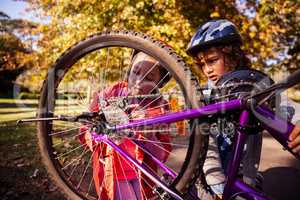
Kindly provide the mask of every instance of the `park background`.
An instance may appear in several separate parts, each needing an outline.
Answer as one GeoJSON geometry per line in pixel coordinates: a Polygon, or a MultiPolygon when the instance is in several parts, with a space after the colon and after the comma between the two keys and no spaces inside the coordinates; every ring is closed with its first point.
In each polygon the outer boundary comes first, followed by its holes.
{"type": "MultiPolygon", "coordinates": [[[[16,120],[35,116],[39,91],[48,69],[63,52],[72,45],[91,34],[112,29],[126,29],[143,32],[161,40],[173,47],[193,68],[195,73],[199,75],[200,82],[206,82],[185,52],[189,40],[199,25],[210,19],[228,18],[238,26],[245,41],[243,47],[251,60],[254,68],[258,69],[268,74],[277,81],[299,68],[300,54],[300,0],[213,0],[209,1],[199,0],[83,0],[0,0],[0,7],[0,160],[0,199],[63,199],[57,189],[50,181],[40,161],[36,143],[36,129],[35,124],[16,126],[16,120]]],[[[296,186],[300,186],[300,163],[283,151],[274,155],[274,151],[280,149],[279,145],[266,135],[264,138],[263,161],[260,169],[269,185],[265,188],[267,192],[278,199],[300,199],[296,186]]],[[[299,114],[300,90],[299,85],[286,93],[286,100],[296,108],[299,114]]],[[[73,93],[67,93],[64,98],[72,98],[73,93]]]]}

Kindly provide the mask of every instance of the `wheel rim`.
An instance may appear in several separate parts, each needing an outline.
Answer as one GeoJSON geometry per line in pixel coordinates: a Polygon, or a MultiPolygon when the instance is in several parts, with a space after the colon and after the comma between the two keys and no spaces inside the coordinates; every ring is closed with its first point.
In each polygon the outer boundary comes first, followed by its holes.
{"type": "MultiPolygon", "coordinates": [[[[62,79],[54,83],[55,92],[53,94],[49,93],[47,97],[57,96],[56,100],[48,98],[48,114],[50,111],[54,115],[62,114],[71,115],[76,115],[88,110],[87,108],[90,104],[92,98],[89,98],[94,91],[101,91],[110,86],[118,80],[124,81],[129,68],[133,49],[125,47],[106,47],[90,52],[77,61],[69,70],[65,70],[64,66],[60,66],[61,70],[55,71],[62,79]],[[74,97],[68,97],[64,100],[61,95],[67,93],[73,93],[74,97]],[[118,66],[113,68],[108,68],[112,66],[118,66]],[[109,79],[104,78],[109,76],[109,79]]],[[[48,122],[46,127],[50,130],[45,130],[49,145],[48,150],[53,164],[59,175],[62,179],[71,189],[82,197],[89,199],[94,199],[98,196],[95,189],[95,185],[92,173],[93,157],[95,151],[92,151],[78,138],[86,132],[78,132],[82,125],[77,123],[71,125],[67,122],[48,122]]],[[[169,142],[172,147],[172,151],[160,148],[167,143],[158,140],[154,141],[146,137],[135,139],[141,142],[150,143],[157,145],[157,147],[169,154],[166,164],[169,168],[178,173],[185,159],[188,146],[188,138],[190,134],[188,127],[188,122],[185,121],[180,124],[171,124],[168,131],[171,135],[171,141],[169,142]],[[183,130],[178,134],[181,125],[183,130]]],[[[173,77],[160,91],[164,99],[173,100],[170,96],[172,93],[177,99],[177,111],[182,110],[187,108],[182,90],[180,91],[181,87],[177,85],[175,79],[173,77]],[[173,89],[173,93],[169,92],[173,89]]],[[[148,104],[142,104],[143,98],[140,102],[141,105],[139,111],[144,111],[148,104]]],[[[138,177],[148,185],[153,191],[153,186],[146,180],[138,175],[138,177]]],[[[158,176],[162,176],[162,170],[158,170],[158,176]]],[[[162,129],[156,129],[157,133],[162,129]]],[[[100,145],[97,142],[94,146],[100,145]]],[[[122,99],[124,96],[118,95],[122,99]]],[[[128,118],[132,118],[129,113],[128,118]]],[[[149,132],[149,130],[144,130],[144,132],[149,132]]],[[[86,125],[91,127],[91,124],[86,125]]],[[[143,197],[145,192],[142,192],[143,197]]]]}

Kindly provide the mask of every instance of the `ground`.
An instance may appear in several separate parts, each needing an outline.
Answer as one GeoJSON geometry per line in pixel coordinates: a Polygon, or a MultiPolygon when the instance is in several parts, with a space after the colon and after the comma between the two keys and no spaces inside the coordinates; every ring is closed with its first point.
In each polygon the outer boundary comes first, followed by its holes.
{"type": "MultiPolygon", "coordinates": [[[[36,129],[35,124],[16,125],[16,119],[27,117],[35,117],[36,101],[17,101],[0,99],[0,197],[4,200],[12,200],[23,199],[37,200],[46,199],[44,200],[65,199],[49,178],[42,164],[38,151],[36,139],[36,129]]],[[[300,162],[283,150],[277,142],[267,135],[265,135],[260,170],[265,179],[264,184],[264,188],[267,194],[271,195],[274,199],[283,200],[300,200],[300,194],[298,191],[300,184],[300,162]]],[[[299,104],[296,104],[297,110],[299,109],[299,104]]]]}
{"type": "Polygon", "coordinates": [[[48,177],[45,169],[41,163],[41,159],[38,151],[36,139],[36,128],[34,124],[30,124],[17,126],[15,120],[24,117],[33,117],[35,114],[36,101],[21,101],[17,103],[12,100],[6,100],[0,99],[0,196],[2,200],[15,200],[19,199],[26,200],[50,200],[65,199],[48,177]]]}
{"type": "Polygon", "coordinates": [[[16,127],[15,123],[2,123],[0,126],[0,156],[1,160],[0,165],[0,195],[2,200],[24,199],[37,200],[45,199],[46,200],[63,199],[62,195],[58,192],[56,188],[49,179],[45,170],[40,161],[35,135],[35,127],[32,125],[28,125],[21,127],[16,127]]]}

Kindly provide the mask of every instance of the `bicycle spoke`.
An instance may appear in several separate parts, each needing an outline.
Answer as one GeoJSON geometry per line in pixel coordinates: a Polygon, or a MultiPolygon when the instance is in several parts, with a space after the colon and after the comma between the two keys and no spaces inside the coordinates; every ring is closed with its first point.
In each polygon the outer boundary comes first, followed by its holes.
{"type": "Polygon", "coordinates": [[[105,88],[105,83],[107,70],[106,70],[108,67],[110,56],[110,48],[107,48],[106,61],[103,74],[102,78],[102,82],[100,84],[101,91],[103,91],[105,88]]]}
{"type": "Polygon", "coordinates": [[[86,193],[86,197],[88,197],[93,184],[93,180],[92,178],[89,184],[88,191],[86,193]]]}
{"type": "Polygon", "coordinates": [[[66,122],[68,123],[67,125],[64,121],[63,125],[62,123],[54,123],[54,121],[51,123],[52,122],[48,123],[56,127],[58,126],[62,127],[73,128],[82,126],[82,124],[77,122],[66,122]],[[70,123],[75,124],[73,125],[70,124],[70,123]],[[76,123],[78,125],[75,125],[76,123]]]}
{"type": "Polygon", "coordinates": [[[54,158],[57,159],[58,159],[62,157],[63,156],[70,154],[72,152],[73,152],[78,149],[83,147],[85,144],[81,144],[81,145],[65,153],[61,154],[54,158]]]}
{"type": "MultiPolygon", "coordinates": [[[[84,133],[88,131],[89,130],[84,130],[82,131],[78,131],[80,132],[75,135],[69,138],[68,139],[75,137],[76,137],[83,134],[84,133]]],[[[60,142],[55,144],[56,145],[52,145],[52,147],[56,147],[66,141],[64,141],[64,140],[60,142]]],[[[66,140],[66,139],[65,138],[65,140],[66,140]]],[[[69,140],[67,140],[67,141],[68,141],[69,140]]]]}
{"type": "MultiPolygon", "coordinates": [[[[126,182],[128,186],[129,188],[130,186],[128,180],[123,167],[123,163],[122,163],[119,155],[117,155],[118,160],[121,168],[122,173],[125,178],[126,182]]],[[[123,160],[125,160],[124,157],[123,160]]],[[[121,195],[121,193],[118,194],[121,195]]],[[[127,192],[129,192],[128,190],[127,192]]],[[[117,177],[117,174],[116,175],[117,177]]]]}
{"type": "Polygon", "coordinates": [[[74,128],[66,130],[53,133],[49,134],[49,136],[52,136],[65,134],[71,131],[77,130],[81,128],[79,127],[75,127],[77,128],[74,128]]]}
{"type": "MultiPolygon", "coordinates": [[[[106,182],[106,178],[105,174],[104,174],[102,182],[100,187],[99,190],[100,191],[99,194],[101,194],[104,186],[106,182]]],[[[103,153],[104,152],[100,151],[100,156],[99,154],[98,160],[100,160],[100,157],[103,158],[103,153]]],[[[101,144],[97,144],[102,147],[104,144],[102,143],[101,144]]]]}
{"type": "MultiPolygon", "coordinates": [[[[120,75],[122,82],[125,82],[126,80],[126,74],[127,76],[126,72],[127,73],[126,67],[124,68],[123,66],[124,66],[123,64],[123,58],[120,63],[121,63],[122,63],[122,65],[120,64],[119,68],[120,74],[120,75]],[[125,74],[123,69],[123,67],[125,70],[125,74]]],[[[121,90],[122,92],[121,87],[121,83],[118,88],[119,91],[117,96],[120,96],[121,94],[121,90]]],[[[122,50],[122,56],[123,54],[122,58],[124,57],[124,53],[122,50]]],[[[134,52],[133,50],[131,53],[131,58],[134,52]]],[[[129,65],[130,67],[131,65],[131,60],[129,65]]]]}
{"type": "MultiPolygon", "coordinates": [[[[144,81],[144,80],[147,76],[150,72],[151,74],[151,72],[159,63],[160,62],[156,62],[145,74],[141,79],[142,80],[138,80],[141,82],[144,81]]],[[[157,87],[162,80],[160,81],[158,81],[160,82],[154,85],[156,86],[153,86],[153,87],[149,93],[150,94],[154,91],[155,87],[156,89],[157,87]]],[[[141,102],[139,104],[141,105],[143,103],[146,98],[143,98],[141,102]]],[[[134,108],[133,113],[135,110],[134,108]]],[[[164,79],[166,76],[163,78],[164,79]]]]}
{"type": "Polygon", "coordinates": [[[79,188],[83,180],[83,178],[84,178],[86,173],[91,161],[93,156],[95,152],[95,150],[90,157],[88,164],[85,169],[83,174],[77,186],[77,190],[79,188]]]}
{"type": "MultiPolygon", "coordinates": [[[[169,73],[169,71],[158,83],[154,86],[153,87],[150,91],[149,94],[151,94],[155,89],[155,87],[156,89],[158,85],[163,82],[166,77],[168,77],[169,73]]],[[[142,101],[138,104],[142,105],[143,101],[144,102],[146,98],[142,99],[142,101]]],[[[163,97],[162,96],[160,93],[157,98],[163,97]]],[[[155,101],[153,101],[149,103],[150,105],[155,101]]],[[[143,111],[143,108],[142,109],[143,111]]]]}
{"type": "MultiPolygon", "coordinates": [[[[79,165],[75,165],[71,171],[71,173],[69,175],[68,180],[70,180],[73,176],[74,172],[75,172],[78,166],[79,165]]],[[[83,157],[79,159],[81,160],[80,161],[84,158],[83,157]]]]}
{"type": "MultiPolygon", "coordinates": [[[[147,107],[151,105],[153,103],[158,100],[162,97],[163,97],[163,94],[159,93],[159,95],[153,100],[149,103],[144,106],[140,109],[138,110],[141,111],[145,111],[147,107]]],[[[130,114],[129,116],[130,120],[132,118],[132,114],[130,114]]],[[[156,108],[163,107],[160,105],[158,106],[154,107],[156,108]]],[[[135,109],[131,112],[133,113],[136,109],[135,109]]],[[[142,102],[138,103],[141,105],[142,102]]],[[[142,100],[143,101],[145,98],[142,100]]]]}
{"type": "MultiPolygon", "coordinates": [[[[140,141],[148,142],[152,144],[157,147],[163,151],[167,152],[169,155],[174,155],[172,156],[176,157],[176,154],[174,152],[166,150],[165,148],[159,145],[160,144],[169,144],[173,146],[173,143],[166,143],[158,142],[151,140],[144,140],[138,139],[128,138],[130,139],[140,141]]],[[[189,145],[176,145],[184,148],[185,148],[189,145]]],[[[119,138],[123,138],[125,137],[121,137],[119,138]]]]}
{"type": "MultiPolygon", "coordinates": [[[[120,187],[119,182],[120,181],[116,180],[116,183],[119,195],[120,195],[121,200],[122,200],[122,197],[120,187]]],[[[113,172],[115,175],[114,174],[115,178],[117,176],[116,167],[114,166],[112,166],[113,172]]]]}
{"type": "MultiPolygon", "coordinates": [[[[166,106],[171,105],[168,103],[164,103],[166,104],[162,104],[154,107],[151,107],[151,109],[164,108],[166,106]]],[[[131,114],[128,115],[128,118],[132,120],[134,120],[134,117],[131,115],[135,114],[134,111],[135,111],[134,109],[131,113],[131,114]]],[[[136,111],[141,112],[146,111],[146,109],[145,109],[140,109],[136,111]]]]}
{"type": "Polygon", "coordinates": [[[87,147],[85,147],[82,152],[82,154],[78,156],[78,157],[74,159],[66,165],[67,166],[62,167],[62,170],[66,169],[66,168],[75,162],[80,161],[85,154],[89,152],[89,148],[87,147]]]}
{"type": "MultiPolygon", "coordinates": [[[[135,167],[133,167],[133,169],[138,176],[139,176],[140,180],[143,180],[149,188],[150,187],[153,191],[154,187],[154,186],[152,187],[150,183],[144,178],[143,178],[141,173],[139,173],[137,168],[135,167]]],[[[132,165],[127,159],[123,158],[123,159],[128,165],[132,165]]],[[[141,186],[141,185],[140,183],[140,189],[142,190],[142,194],[143,192],[145,197],[146,195],[146,194],[144,190],[141,186]]],[[[148,167],[148,170],[149,168],[152,172],[152,173],[156,174],[155,173],[152,169],[153,168],[151,168],[144,163],[142,163],[148,167]]]]}

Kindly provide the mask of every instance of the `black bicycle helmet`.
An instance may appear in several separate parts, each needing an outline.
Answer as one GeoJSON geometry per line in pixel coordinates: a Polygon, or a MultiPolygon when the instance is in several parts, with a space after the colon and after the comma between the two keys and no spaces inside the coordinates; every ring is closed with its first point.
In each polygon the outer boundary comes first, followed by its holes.
{"type": "Polygon", "coordinates": [[[219,19],[221,20],[212,20],[206,23],[199,28],[192,38],[188,46],[187,50],[186,50],[188,54],[194,57],[196,56],[198,52],[204,49],[214,45],[230,44],[234,42],[240,43],[241,45],[242,41],[241,37],[239,33],[239,32],[236,27],[233,23],[229,21],[224,19],[219,19]]]}

